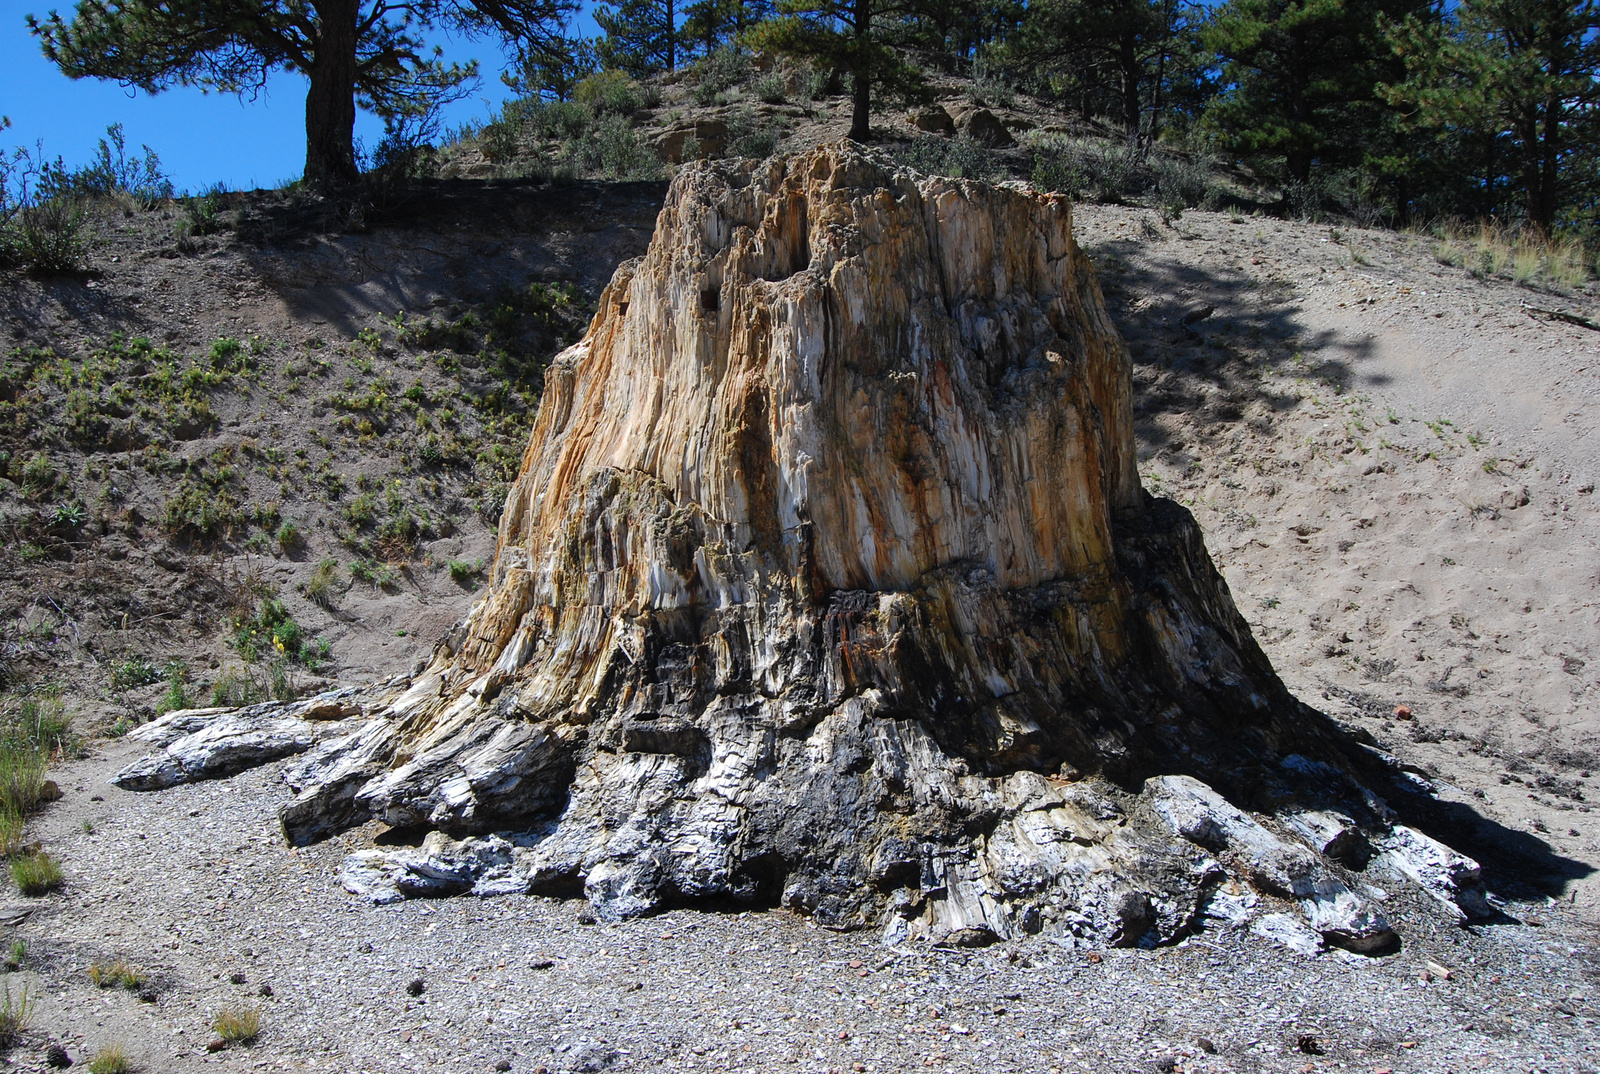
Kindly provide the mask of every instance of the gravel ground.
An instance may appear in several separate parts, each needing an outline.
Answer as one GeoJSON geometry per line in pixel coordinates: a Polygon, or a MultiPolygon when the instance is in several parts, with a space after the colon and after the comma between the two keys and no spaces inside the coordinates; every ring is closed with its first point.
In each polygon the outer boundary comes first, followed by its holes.
{"type": "Polygon", "coordinates": [[[1385,907],[1406,940],[1402,951],[1386,957],[1293,954],[1247,932],[1208,930],[1177,947],[1150,951],[1073,951],[1046,937],[975,951],[880,947],[871,935],[830,933],[786,912],[676,912],[617,925],[587,924],[586,903],[527,897],[467,898],[375,908],[341,891],[335,873],[344,852],[373,842],[375,827],[299,852],[275,838],[274,808],[288,796],[275,764],[234,778],[143,795],[117,790],[105,780],[140,751],[136,743],[116,742],[55,772],[66,795],[36,819],[31,833],[62,860],[67,880],[59,894],[0,906],[0,921],[29,947],[20,973],[37,1005],[32,1027],[9,1056],[12,1069],[44,1070],[44,1048],[59,1041],[76,1061],[119,1042],[142,1071],[291,1070],[480,1072],[637,1070],[958,1071],[1595,1071],[1598,959],[1592,930],[1561,904],[1514,904],[1505,923],[1470,930],[1454,926],[1431,901],[1394,886],[1385,907]],[[254,1045],[207,1052],[215,1012],[240,1004],[260,1009],[262,1032],[254,1045]],[[87,969],[122,958],[146,970],[155,994],[95,989],[87,969]],[[1425,980],[1428,960],[1450,969],[1449,979],[1425,980]]]}

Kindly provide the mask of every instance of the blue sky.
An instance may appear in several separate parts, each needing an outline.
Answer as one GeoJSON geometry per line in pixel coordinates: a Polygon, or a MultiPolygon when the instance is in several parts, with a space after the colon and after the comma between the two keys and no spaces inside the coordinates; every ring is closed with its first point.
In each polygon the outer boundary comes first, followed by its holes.
{"type": "MultiPolygon", "coordinates": [[[[0,0],[0,114],[10,117],[13,126],[0,134],[0,147],[33,146],[41,140],[48,159],[60,156],[69,167],[88,161],[109,124],[121,122],[130,151],[145,143],[157,152],[165,170],[180,190],[196,191],[220,181],[237,190],[273,185],[299,176],[304,164],[304,78],[279,73],[256,100],[179,88],[152,96],[99,80],[71,80],[43,58],[25,23],[26,14],[44,15],[52,6],[66,15],[75,4],[67,0],[0,0]]],[[[446,110],[446,127],[484,118],[508,95],[498,76],[504,63],[497,43],[436,36],[449,60],[479,59],[483,73],[477,93],[446,110]]],[[[358,114],[356,133],[370,149],[381,136],[381,124],[368,114],[358,114]]]]}

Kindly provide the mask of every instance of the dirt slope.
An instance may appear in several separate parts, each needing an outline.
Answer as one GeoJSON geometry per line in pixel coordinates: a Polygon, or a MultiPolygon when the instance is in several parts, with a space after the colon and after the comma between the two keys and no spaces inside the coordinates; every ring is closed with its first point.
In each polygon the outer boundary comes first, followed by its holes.
{"type": "Polygon", "coordinates": [[[1135,355],[1145,482],[1193,508],[1240,605],[1279,671],[1302,698],[1372,733],[1385,748],[1437,776],[1445,794],[1553,849],[1548,876],[1527,878],[1595,913],[1600,907],[1600,815],[1589,811],[1600,761],[1600,604],[1596,591],[1600,518],[1593,487],[1600,474],[1600,417],[1589,404],[1600,385],[1600,332],[1530,314],[1523,304],[1595,316],[1592,295],[1549,295],[1476,279],[1436,261],[1431,240],[1400,234],[1195,212],[1168,229],[1146,211],[1081,205],[1078,238],[1096,256],[1114,312],[1135,355]],[[1413,711],[1408,722],[1392,716],[1398,704],[1413,711]]]}

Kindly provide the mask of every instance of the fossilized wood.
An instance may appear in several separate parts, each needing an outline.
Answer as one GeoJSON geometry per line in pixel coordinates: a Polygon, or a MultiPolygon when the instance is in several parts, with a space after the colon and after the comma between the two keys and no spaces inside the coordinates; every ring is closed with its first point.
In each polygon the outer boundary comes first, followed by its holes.
{"type": "Polygon", "coordinates": [[[839,928],[881,924],[887,936],[978,942],[1040,928],[1120,944],[1172,939],[1209,918],[1245,921],[1260,908],[1300,913],[1324,939],[1369,951],[1393,940],[1388,924],[1348,883],[1375,843],[1430,860],[1415,871],[1439,891],[1472,878],[1426,847],[1395,836],[1384,806],[1352,781],[1330,725],[1286,693],[1238,613],[1189,513],[1140,489],[1132,437],[1129,364],[1061,198],[949,179],[913,180],[842,146],[766,162],[694,166],[674,181],[647,255],[618,269],[586,337],[553,361],[535,428],[504,512],[491,588],[406,691],[362,727],[322,743],[288,769],[298,796],[281,814],[287,837],[302,843],[368,818],[438,830],[422,848],[352,857],[346,884],[380,899],[458,891],[583,891],[603,915],[621,916],[697,899],[777,899],[839,928]]]}

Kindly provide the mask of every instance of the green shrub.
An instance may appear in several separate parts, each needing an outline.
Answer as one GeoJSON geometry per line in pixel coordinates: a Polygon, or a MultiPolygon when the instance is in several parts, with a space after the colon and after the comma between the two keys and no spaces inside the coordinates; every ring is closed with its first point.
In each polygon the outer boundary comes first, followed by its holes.
{"type": "Polygon", "coordinates": [[[743,83],[749,75],[749,57],[727,45],[711,52],[696,62],[691,70],[694,81],[694,100],[703,108],[718,102],[718,96],[743,83]]]}
{"type": "Polygon", "coordinates": [[[466,586],[472,584],[482,572],[483,568],[481,561],[476,563],[454,559],[448,559],[447,566],[451,579],[459,585],[466,586]]]}
{"type": "Polygon", "coordinates": [[[163,671],[146,658],[138,654],[119,661],[114,661],[111,666],[111,686],[116,689],[124,689],[160,682],[164,676],[163,671]]]}
{"type": "Polygon", "coordinates": [[[31,897],[38,897],[56,890],[60,887],[63,877],[59,864],[46,852],[38,851],[33,853],[23,853],[11,859],[11,870],[13,878],[22,894],[31,897]]]}
{"type": "Polygon", "coordinates": [[[569,144],[567,148],[569,159],[586,173],[599,173],[614,181],[632,181],[658,178],[662,173],[662,165],[656,153],[642,142],[637,133],[624,117],[618,114],[606,114],[583,137],[569,144]]]}
{"type": "Polygon", "coordinates": [[[550,102],[535,103],[524,114],[524,121],[542,138],[566,141],[579,137],[587,130],[593,119],[593,113],[577,101],[550,102]]]}
{"type": "Polygon", "coordinates": [[[983,180],[995,179],[1004,171],[990,151],[964,135],[951,139],[934,136],[925,136],[891,152],[894,161],[911,167],[924,174],[983,180]]]}
{"type": "Polygon", "coordinates": [[[184,199],[183,208],[185,216],[183,227],[189,236],[202,236],[215,233],[223,229],[221,214],[225,206],[226,184],[218,183],[198,195],[184,199]]]}
{"type": "Polygon", "coordinates": [[[88,245],[83,232],[87,219],[79,199],[59,196],[22,208],[15,217],[13,242],[18,256],[34,273],[42,276],[71,275],[82,269],[88,245]]]}
{"type": "Polygon", "coordinates": [[[375,523],[377,516],[377,496],[370,491],[355,496],[344,508],[343,515],[351,525],[359,529],[371,527],[375,523]]]}
{"type": "Polygon", "coordinates": [[[24,847],[25,818],[21,810],[10,802],[0,801],[0,856],[10,859],[20,853],[24,847]]]}
{"type": "Polygon", "coordinates": [[[40,801],[44,785],[47,759],[43,750],[22,743],[6,742],[0,744],[0,808],[13,810],[20,816],[32,810],[40,801]]]}
{"type": "Polygon", "coordinates": [[[238,707],[258,703],[264,696],[263,690],[246,669],[227,667],[221,672],[213,685],[211,701],[212,705],[222,707],[238,707]]]}
{"type": "Polygon", "coordinates": [[[26,499],[37,500],[56,487],[60,476],[46,452],[40,451],[32,454],[22,469],[21,489],[26,499]]]}
{"type": "Polygon", "coordinates": [[[776,125],[768,120],[764,120],[748,107],[741,107],[733,111],[727,118],[727,155],[763,159],[775,153],[780,133],[776,125]]]}
{"type": "Polygon", "coordinates": [[[323,608],[331,610],[335,605],[342,587],[337,559],[325,558],[314,567],[310,578],[302,585],[302,592],[307,599],[323,608]]]}
{"type": "Polygon", "coordinates": [[[367,582],[376,588],[389,589],[399,584],[399,573],[390,565],[358,558],[349,565],[350,573],[354,579],[367,582]]]}
{"type": "Polygon", "coordinates": [[[167,665],[166,677],[168,684],[168,690],[156,704],[156,713],[161,714],[191,707],[192,702],[184,686],[185,669],[181,662],[174,660],[167,665]]]}
{"type": "Polygon", "coordinates": [[[590,75],[577,84],[573,96],[574,101],[585,108],[595,117],[614,116],[626,119],[642,109],[650,106],[650,96],[646,89],[622,72],[611,70],[590,75]]]}
{"type": "Polygon", "coordinates": [[[40,171],[40,197],[104,197],[117,194],[129,196],[147,208],[174,195],[173,185],[163,171],[158,155],[147,145],[142,145],[143,154],[130,157],[127,151],[122,125],[116,122],[106,128],[107,137],[100,139],[95,156],[88,164],[68,172],[59,161],[44,164],[40,171]]]}
{"type": "Polygon", "coordinates": [[[263,654],[275,652],[289,659],[298,658],[304,639],[304,631],[281,600],[270,598],[262,601],[252,616],[235,620],[231,643],[246,661],[253,661],[263,654]]]}
{"type": "Polygon", "coordinates": [[[292,520],[285,520],[279,527],[275,536],[276,542],[282,551],[287,552],[304,542],[298,526],[292,520]]]}
{"type": "Polygon", "coordinates": [[[751,89],[761,101],[768,104],[779,105],[787,103],[789,94],[788,80],[780,71],[773,71],[755,80],[751,89]]]}
{"type": "Polygon", "coordinates": [[[210,482],[203,484],[185,476],[164,505],[161,521],[164,529],[173,536],[192,540],[225,538],[244,525],[247,520],[235,492],[229,487],[210,482]]]}

